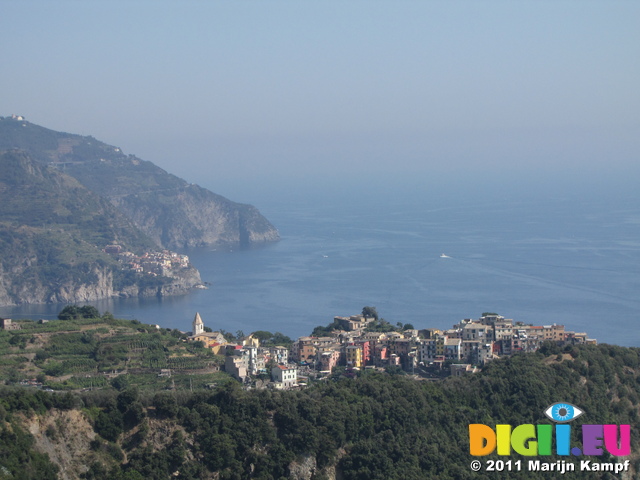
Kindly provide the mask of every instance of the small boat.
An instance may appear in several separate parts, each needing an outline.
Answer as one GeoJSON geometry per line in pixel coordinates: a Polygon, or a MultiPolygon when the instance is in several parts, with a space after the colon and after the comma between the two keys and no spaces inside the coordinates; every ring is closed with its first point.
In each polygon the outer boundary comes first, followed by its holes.
{"type": "Polygon", "coordinates": [[[440,258],[452,258],[447,255],[443,253],[440,255],[440,258]]]}

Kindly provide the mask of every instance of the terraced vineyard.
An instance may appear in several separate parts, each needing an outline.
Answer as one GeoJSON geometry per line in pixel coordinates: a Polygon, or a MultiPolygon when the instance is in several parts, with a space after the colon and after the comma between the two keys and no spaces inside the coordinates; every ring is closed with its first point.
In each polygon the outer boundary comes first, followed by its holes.
{"type": "Polygon", "coordinates": [[[194,384],[202,385],[212,381],[226,381],[225,374],[217,373],[224,359],[213,354],[198,343],[187,342],[186,335],[176,330],[162,329],[135,321],[118,320],[107,314],[100,318],[51,321],[43,324],[27,320],[13,321],[20,325],[21,329],[9,331],[0,330],[0,380],[4,383],[29,385],[57,390],[109,388],[113,385],[118,386],[122,383],[138,385],[144,388],[173,388],[186,384],[193,389],[194,382],[190,375],[197,374],[207,376],[194,384]],[[168,385],[166,378],[169,374],[173,377],[168,385]]]}

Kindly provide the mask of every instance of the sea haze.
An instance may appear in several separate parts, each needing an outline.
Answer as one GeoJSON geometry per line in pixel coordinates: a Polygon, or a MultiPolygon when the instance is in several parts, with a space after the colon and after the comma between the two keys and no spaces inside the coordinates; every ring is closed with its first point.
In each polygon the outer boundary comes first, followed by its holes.
{"type": "MultiPolygon", "coordinates": [[[[640,347],[640,333],[635,329],[640,311],[640,204],[638,197],[606,194],[521,196],[490,188],[473,192],[423,192],[395,187],[381,194],[362,186],[328,191],[291,192],[269,195],[256,204],[281,232],[281,242],[262,248],[240,251],[201,249],[186,251],[211,288],[180,297],[108,300],[94,303],[101,311],[109,310],[117,316],[189,331],[195,311],[201,314],[206,325],[216,329],[251,331],[260,330],[279,331],[293,337],[309,334],[316,325],[331,323],[333,316],[359,313],[364,305],[375,305],[382,317],[391,322],[411,323],[417,328],[433,327],[446,328],[464,318],[476,318],[488,310],[518,321],[537,324],[563,323],[567,330],[584,332],[601,342],[640,347]]],[[[0,315],[33,318],[55,316],[61,305],[0,308],[0,315]]]]}

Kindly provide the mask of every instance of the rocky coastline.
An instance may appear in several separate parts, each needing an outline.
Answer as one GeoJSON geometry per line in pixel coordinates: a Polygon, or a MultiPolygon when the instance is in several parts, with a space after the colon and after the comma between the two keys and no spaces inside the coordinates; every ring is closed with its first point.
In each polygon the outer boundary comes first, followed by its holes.
{"type": "Polygon", "coordinates": [[[123,153],[120,148],[99,141],[92,137],[54,131],[28,122],[21,117],[0,117],[0,269],[0,306],[46,303],[80,303],[115,297],[139,297],[181,295],[202,284],[199,273],[194,265],[184,263],[179,269],[166,257],[154,271],[147,271],[143,266],[124,263],[105,250],[105,246],[118,247],[141,260],[147,252],[174,251],[195,247],[250,248],[279,240],[278,231],[254,206],[235,202],[169,173],[151,162],[123,153]]]}

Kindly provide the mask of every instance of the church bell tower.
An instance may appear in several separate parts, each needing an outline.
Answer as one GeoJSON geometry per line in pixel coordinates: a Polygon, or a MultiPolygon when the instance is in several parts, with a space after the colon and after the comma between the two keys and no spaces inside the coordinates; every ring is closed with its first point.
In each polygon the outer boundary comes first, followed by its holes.
{"type": "Polygon", "coordinates": [[[197,312],[193,321],[192,328],[192,334],[193,336],[201,334],[204,332],[204,324],[201,317],[199,313],[197,312]]]}

